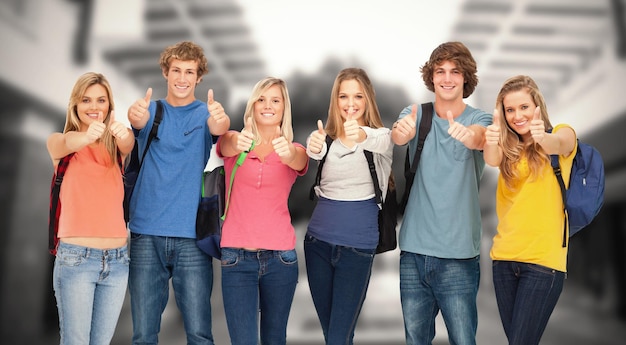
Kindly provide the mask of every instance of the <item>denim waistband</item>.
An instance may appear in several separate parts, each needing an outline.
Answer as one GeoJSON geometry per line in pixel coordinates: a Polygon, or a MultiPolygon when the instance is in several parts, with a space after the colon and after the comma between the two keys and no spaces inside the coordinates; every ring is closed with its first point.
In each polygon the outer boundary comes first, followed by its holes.
{"type": "Polygon", "coordinates": [[[278,257],[284,252],[290,250],[267,250],[263,249],[255,250],[248,250],[240,248],[222,248],[222,250],[227,249],[227,250],[236,251],[238,256],[246,258],[261,258],[278,257]]]}
{"type": "Polygon", "coordinates": [[[100,258],[117,259],[128,256],[128,249],[127,245],[117,248],[107,249],[103,249],[87,247],[63,242],[59,242],[58,247],[58,251],[68,251],[77,253],[84,257],[93,257],[100,258]]]}

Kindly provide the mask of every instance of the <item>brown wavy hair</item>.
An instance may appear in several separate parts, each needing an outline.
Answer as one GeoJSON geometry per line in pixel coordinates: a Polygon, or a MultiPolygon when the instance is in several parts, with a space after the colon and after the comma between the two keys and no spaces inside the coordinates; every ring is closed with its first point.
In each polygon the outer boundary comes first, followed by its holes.
{"type": "Polygon", "coordinates": [[[379,128],[384,126],[379,111],[376,101],[376,97],[374,88],[366,72],[360,68],[346,68],[339,72],[335,80],[331,91],[330,102],[327,121],[325,131],[331,138],[335,139],[343,134],[343,124],[344,120],[341,116],[341,111],[338,105],[337,100],[339,96],[339,90],[342,82],[348,80],[356,80],[364,91],[366,102],[366,108],[363,117],[364,125],[373,128],[379,128]]]}
{"type": "Polygon", "coordinates": [[[197,69],[198,83],[202,80],[202,76],[209,72],[207,59],[205,55],[202,47],[190,41],[183,41],[168,47],[160,54],[160,66],[164,74],[167,75],[170,67],[171,59],[177,59],[183,61],[196,61],[198,65],[197,69]]]}
{"type": "Polygon", "coordinates": [[[420,69],[424,83],[430,92],[435,92],[434,88],[433,77],[434,70],[446,61],[451,61],[455,63],[457,67],[463,74],[464,81],[463,92],[463,98],[469,97],[474,91],[478,83],[477,69],[477,65],[469,49],[462,42],[446,42],[435,48],[431,54],[429,59],[420,69]]]}

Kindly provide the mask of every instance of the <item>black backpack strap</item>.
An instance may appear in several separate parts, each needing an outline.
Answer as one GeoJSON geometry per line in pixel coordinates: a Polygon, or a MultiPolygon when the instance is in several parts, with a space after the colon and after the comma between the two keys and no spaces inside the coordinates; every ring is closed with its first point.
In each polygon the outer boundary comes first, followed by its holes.
{"type": "Polygon", "coordinates": [[[311,200],[315,200],[315,187],[319,185],[321,180],[321,176],[322,168],[324,164],[326,157],[330,149],[331,143],[332,145],[333,139],[329,136],[327,134],[326,139],[327,149],[326,153],[319,162],[317,168],[316,176],[314,184],[311,186],[309,195],[309,199],[311,200]]]}
{"type": "Polygon", "coordinates": [[[153,139],[158,139],[158,128],[162,120],[163,112],[163,106],[160,100],[156,100],[156,109],[155,118],[148,137],[146,147],[143,152],[141,161],[140,162],[140,169],[142,164],[153,139]]]}
{"type": "Polygon", "coordinates": [[[431,129],[432,123],[432,119],[434,115],[434,104],[431,102],[421,104],[422,113],[419,126],[418,141],[412,164],[410,160],[410,151],[407,147],[405,158],[404,173],[406,185],[399,207],[400,212],[403,213],[408,202],[410,191],[412,187],[415,174],[419,163],[426,138],[431,129]]]}
{"type": "MultiPolygon", "coordinates": [[[[434,106],[432,102],[431,102],[421,104],[422,112],[419,128],[418,142],[413,160],[413,162],[410,167],[410,170],[414,175],[415,173],[421,157],[421,153],[423,149],[425,140],[427,136],[430,131],[432,124],[432,120],[434,112],[434,106]]],[[[407,161],[407,165],[411,163],[407,161]]],[[[408,161],[408,154],[407,159],[408,161]]]]}
{"type": "Polygon", "coordinates": [[[363,150],[364,153],[367,160],[369,169],[372,179],[374,186],[376,201],[380,209],[382,209],[383,201],[382,197],[382,193],[376,171],[373,157],[373,153],[371,151],[363,150]]]}
{"type": "MultiPolygon", "coordinates": [[[[559,155],[550,155],[550,159],[553,170],[560,188],[561,192],[562,200],[564,215],[565,215],[563,236],[562,247],[566,247],[567,243],[567,233],[568,221],[566,205],[566,189],[563,178],[559,162],[559,155]]],[[[552,128],[546,131],[551,134],[552,128]]]]}

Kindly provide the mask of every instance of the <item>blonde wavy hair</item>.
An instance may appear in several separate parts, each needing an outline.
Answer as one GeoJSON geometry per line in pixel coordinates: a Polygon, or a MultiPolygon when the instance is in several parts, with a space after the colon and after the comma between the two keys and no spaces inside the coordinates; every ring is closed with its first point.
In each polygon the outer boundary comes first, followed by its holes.
{"type": "Polygon", "coordinates": [[[549,155],[546,154],[539,144],[534,142],[530,143],[524,143],[522,137],[510,127],[506,120],[506,116],[503,103],[504,98],[511,92],[524,91],[528,92],[536,106],[540,106],[541,117],[545,125],[547,131],[553,128],[550,122],[544,98],[535,82],[531,77],[523,75],[517,75],[506,80],[498,93],[496,101],[496,108],[499,112],[501,126],[500,127],[500,143],[503,153],[503,158],[499,167],[507,186],[511,187],[513,181],[519,177],[515,167],[522,157],[527,157],[530,173],[532,178],[537,178],[544,164],[549,164],[550,160],[549,155]]]}
{"type": "Polygon", "coordinates": [[[109,108],[103,121],[107,125],[107,129],[99,140],[103,142],[111,158],[111,163],[115,163],[118,152],[114,136],[109,130],[111,113],[114,109],[114,101],[111,87],[105,76],[99,73],[93,72],[87,72],[78,78],[72,90],[70,97],[66,116],[66,120],[63,133],[67,133],[73,131],[80,131],[81,126],[81,122],[77,112],[77,106],[82,100],[88,88],[97,84],[103,86],[106,91],[109,104],[109,108]]]}
{"type": "MultiPolygon", "coordinates": [[[[254,87],[251,95],[247,102],[243,120],[244,124],[247,124],[248,117],[254,119],[254,105],[260,98],[264,92],[274,85],[279,85],[284,102],[284,110],[281,123],[281,133],[289,142],[293,141],[292,115],[290,98],[285,81],[281,79],[273,77],[266,77],[258,82],[254,87]]],[[[260,143],[261,137],[255,121],[252,121],[252,132],[254,135],[254,140],[260,143]]]]}

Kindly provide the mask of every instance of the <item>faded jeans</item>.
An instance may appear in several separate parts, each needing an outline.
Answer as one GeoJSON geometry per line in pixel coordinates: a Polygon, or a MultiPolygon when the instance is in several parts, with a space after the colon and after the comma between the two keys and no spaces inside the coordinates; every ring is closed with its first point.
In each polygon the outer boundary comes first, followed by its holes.
{"type": "Polygon", "coordinates": [[[128,251],[126,246],[115,249],[103,250],[59,242],[54,265],[53,278],[53,283],[59,315],[61,345],[80,345],[84,344],[97,345],[108,345],[113,337],[126,293],[129,269],[129,260],[128,251]]]}

